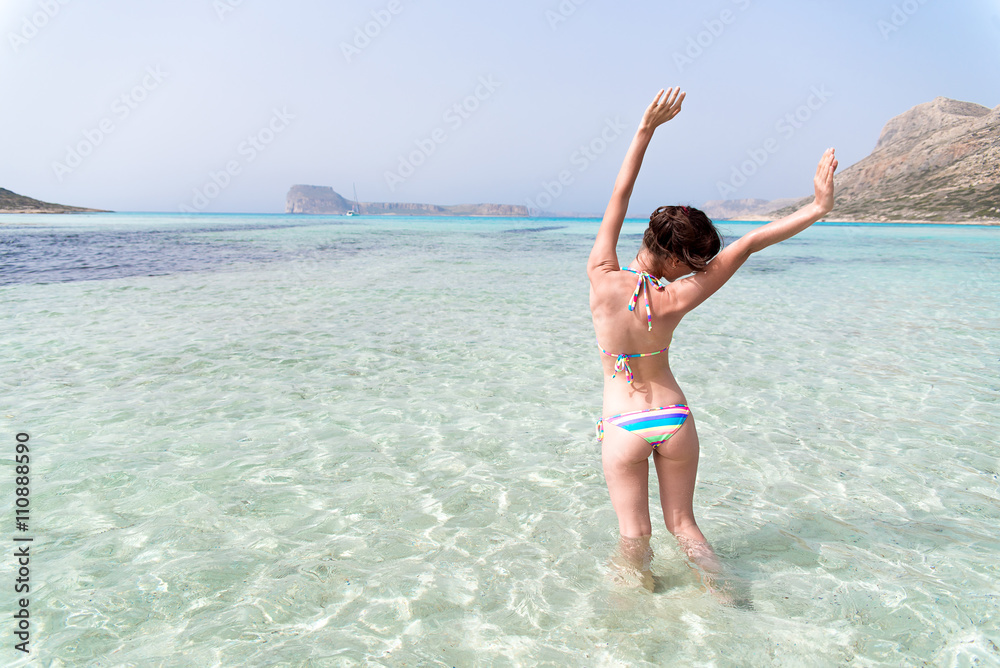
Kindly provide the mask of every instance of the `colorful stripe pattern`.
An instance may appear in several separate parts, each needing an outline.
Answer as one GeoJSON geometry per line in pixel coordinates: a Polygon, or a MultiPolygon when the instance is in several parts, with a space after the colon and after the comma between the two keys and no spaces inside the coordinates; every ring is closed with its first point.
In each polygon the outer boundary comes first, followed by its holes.
{"type": "Polygon", "coordinates": [[[652,319],[651,310],[649,302],[650,286],[651,281],[657,290],[663,290],[669,282],[664,279],[656,277],[644,271],[638,272],[627,267],[622,267],[622,271],[629,271],[638,275],[636,287],[630,300],[628,306],[628,311],[634,311],[637,304],[639,293],[643,292],[647,321],[648,331],[652,331],[652,319]]]}
{"type": "Polygon", "coordinates": [[[597,436],[599,441],[603,441],[605,422],[622,428],[643,438],[654,448],[664,442],[677,432],[690,414],[690,408],[685,405],[671,405],[662,407],[625,413],[609,417],[603,418],[597,422],[597,436]]]}
{"type": "Polygon", "coordinates": [[[628,361],[629,358],[635,358],[653,356],[667,351],[669,347],[662,350],[648,353],[632,354],[617,354],[606,351],[602,347],[601,352],[606,355],[616,357],[616,360],[612,377],[613,380],[619,371],[625,372],[625,378],[628,384],[632,384],[634,376],[628,361]]]}
{"type": "MultiPolygon", "coordinates": [[[[664,279],[653,276],[646,271],[638,272],[627,267],[622,267],[622,271],[627,271],[637,274],[638,278],[635,290],[628,304],[628,311],[634,311],[641,290],[644,295],[648,331],[652,331],[652,318],[649,300],[650,281],[659,290],[663,289],[670,283],[664,279]]],[[[601,348],[602,353],[616,358],[612,379],[616,378],[617,372],[624,372],[627,384],[633,384],[634,376],[628,361],[631,358],[647,357],[668,351],[669,346],[661,350],[649,353],[629,354],[618,354],[609,352],[601,348]]]]}

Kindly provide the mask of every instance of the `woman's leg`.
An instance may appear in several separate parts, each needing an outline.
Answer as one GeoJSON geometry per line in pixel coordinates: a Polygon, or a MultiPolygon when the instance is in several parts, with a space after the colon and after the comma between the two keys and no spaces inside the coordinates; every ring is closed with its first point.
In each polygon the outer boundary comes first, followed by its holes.
{"type": "Polygon", "coordinates": [[[651,525],[648,496],[649,456],[651,448],[646,441],[626,431],[613,427],[606,427],[602,448],[602,459],[605,476],[612,503],[618,517],[620,538],[617,557],[611,562],[621,575],[634,577],[638,575],[639,584],[652,592],[654,587],[650,563],[652,552],[649,545],[651,534],[651,525]]]}
{"type": "Polygon", "coordinates": [[[693,500],[699,455],[699,443],[693,415],[689,415],[680,429],[654,450],[654,463],[658,480],[661,504],[666,527],[677,539],[682,548],[691,560],[705,571],[718,573],[720,566],[717,557],[697,525],[693,512],[693,500]]]}
{"type": "Polygon", "coordinates": [[[602,449],[602,462],[606,481],[613,506],[619,521],[619,529],[621,536],[628,538],[643,538],[651,535],[651,522],[649,512],[648,487],[650,446],[645,440],[626,431],[612,426],[606,426],[602,449]]]}
{"type": "Polygon", "coordinates": [[[720,561],[696,524],[693,512],[693,498],[699,453],[699,444],[693,417],[689,415],[684,424],[673,436],[657,447],[654,459],[659,485],[664,518],[668,530],[675,535],[679,544],[697,570],[703,583],[722,604],[749,610],[753,610],[753,603],[749,596],[749,586],[731,573],[724,573],[720,561]]]}

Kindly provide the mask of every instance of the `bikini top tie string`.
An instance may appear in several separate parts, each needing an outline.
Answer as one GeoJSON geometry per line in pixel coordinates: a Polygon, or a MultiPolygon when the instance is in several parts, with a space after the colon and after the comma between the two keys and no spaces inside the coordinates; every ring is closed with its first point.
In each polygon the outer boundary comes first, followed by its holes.
{"type": "Polygon", "coordinates": [[[652,315],[649,301],[650,287],[650,282],[658,290],[662,290],[670,283],[664,279],[656,277],[644,271],[638,272],[629,268],[623,267],[623,269],[637,274],[638,277],[635,289],[629,301],[628,306],[628,311],[634,311],[637,304],[639,293],[643,291],[645,309],[646,311],[648,331],[652,331],[652,315]]]}
{"type": "Polygon", "coordinates": [[[658,351],[648,353],[626,354],[622,353],[616,355],[615,353],[609,352],[601,348],[601,352],[606,355],[616,357],[612,379],[615,378],[618,372],[624,372],[627,384],[633,384],[634,376],[628,360],[631,358],[636,358],[647,357],[663,353],[668,350],[669,346],[658,351]]]}
{"type": "Polygon", "coordinates": [[[624,372],[626,381],[630,386],[633,382],[634,376],[628,361],[629,356],[625,354],[619,354],[616,359],[612,379],[615,378],[618,372],[624,372]]]}
{"type": "MultiPolygon", "coordinates": [[[[670,283],[666,279],[658,278],[644,271],[638,272],[627,267],[622,267],[622,270],[629,271],[638,275],[635,291],[629,301],[628,306],[629,311],[634,311],[640,290],[644,292],[648,331],[652,330],[652,319],[649,301],[650,283],[658,290],[662,290],[670,283]]],[[[661,354],[667,351],[669,346],[657,351],[646,353],[627,354],[623,353],[617,354],[606,350],[601,347],[601,353],[616,358],[612,378],[616,377],[618,372],[623,372],[627,383],[631,385],[635,379],[628,360],[632,358],[646,357],[661,354]]]]}

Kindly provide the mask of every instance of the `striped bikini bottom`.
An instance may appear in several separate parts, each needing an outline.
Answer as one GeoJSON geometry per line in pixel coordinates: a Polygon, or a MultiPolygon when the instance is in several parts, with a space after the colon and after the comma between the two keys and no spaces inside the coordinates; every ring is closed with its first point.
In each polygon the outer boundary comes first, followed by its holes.
{"type": "Polygon", "coordinates": [[[604,422],[620,427],[643,438],[654,448],[668,439],[679,430],[690,413],[689,407],[685,405],[672,405],[662,407],[626,413],[604,418],[597,422],[597,434],[599,442],[604,440],[604,422]]]}

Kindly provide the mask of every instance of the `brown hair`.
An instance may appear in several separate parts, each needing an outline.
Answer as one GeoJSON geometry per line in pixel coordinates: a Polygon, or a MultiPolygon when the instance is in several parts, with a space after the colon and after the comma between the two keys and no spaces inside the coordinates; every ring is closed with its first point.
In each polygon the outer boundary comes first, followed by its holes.
{"type": "Polygon", "coordinates": [[[698,271],[703,270],[711,259],[719,253],[723,244],[722,237],[706,214],[700,210],[692,207],[672,206],[661,206],[651,214],[649,225],[643,236],[643,246],[648,249],[657,261],[664,262],[672,257],[698,271]]]}

